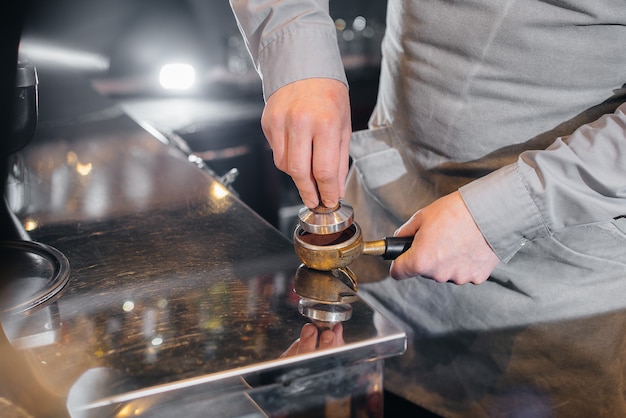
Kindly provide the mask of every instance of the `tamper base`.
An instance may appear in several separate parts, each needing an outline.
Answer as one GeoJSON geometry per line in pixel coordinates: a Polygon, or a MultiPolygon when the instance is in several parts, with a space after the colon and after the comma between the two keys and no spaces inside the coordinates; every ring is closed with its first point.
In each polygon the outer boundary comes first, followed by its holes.
{"type": "Polygon", "coordinates": [[[300,227],[304,230],[311,233],[323,235],[330,234],[342,231],[352,225],[353,221],[353,207],[340,201],[334,208],[328,208],[324,206],[319,206],[313,209],[307,207],[301,208],[298,214],[300,227]]]}

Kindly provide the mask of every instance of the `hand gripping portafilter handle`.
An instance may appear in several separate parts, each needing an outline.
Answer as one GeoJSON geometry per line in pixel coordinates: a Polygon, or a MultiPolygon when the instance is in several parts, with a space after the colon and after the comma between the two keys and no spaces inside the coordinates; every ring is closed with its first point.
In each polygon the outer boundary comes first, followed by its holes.
{"type": "Polygon", "coordinates": [[[413,237],[386,237],[381,240],[368,242],[364,242],[362,254],[382,256],[386,260],[393,260],[405,252],[410,248],[413,241],[413,237]]]}

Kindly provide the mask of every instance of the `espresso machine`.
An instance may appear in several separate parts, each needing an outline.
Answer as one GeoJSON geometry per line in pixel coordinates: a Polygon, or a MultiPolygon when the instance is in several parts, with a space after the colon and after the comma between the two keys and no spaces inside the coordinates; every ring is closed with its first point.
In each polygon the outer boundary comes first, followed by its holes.
{"type": "MultiPolygon", "coordinates": [[[[27,241],[27,237],[9,208],[5,196],[7,182],[16,153],[27,145],[32,138],[37,125],[38,113],[38,81],[35,67],[27,63],[18,62],[18,51],[24,17],[30,2],[13,2],[0,18],[0,110],[0,189],[0,240],[3,244],[0,252],[0,311],[3,315],[23,309],[24,304],[9,302],[8,294],[12,293],[13,279],[16,274],[29,274],[20,262],[25,260],[20,257],[15,257],[15,251],[24,256],[19,247],[21,243],[27,241]]],[[[37,390],[38,386],[27,366],[24,357],[20,355],[8,341],[4,328],[0,326],[0,406],[0,416],[21,418],[35,415],[44,417],[57,412],[50,409],[46,413],[27,395],[31,389],[37,390]]],[[[46,406],[50,404],[44,395],[37,401],[46,406]]],[[[42,266],[35,266],[36,270],[42,266]]]]}
{"type": "Polygon", "coordinates": [[[12,210],[9,198],[11,185],[16,176],[20,176],[20,152],[32,139],[37,127],[38,115],[38,80],[36,68],[30,63],[18,61],[15,71],[14,85],[11,100],[10,122],[2,146],[2,198],[0,202],[0,264],[2,268],[0,274],[0,316],[3,320],[0,342],[0,371],[3,377],[0,387],[0,415],[13,417],[54,416],[57,412],[51,405],[56,404],[47,398],[45,391],[41,391],[41,397],[36,401],[27,395],[38,385],[23,357],[16,349],[15,342],[19,344],[36,345],[55,337],[60,331],[60,325],[52,301],[64,287],[69,278],[69,262],[61,252],[50,246],[31,240],[12,210]],[[24,323],[28,322],[29,341],[11,338],[14,330],[4,327],[16,318],[24,319],[24,323]],[[8,340],[15,340],[12,345],[8,340]]]}

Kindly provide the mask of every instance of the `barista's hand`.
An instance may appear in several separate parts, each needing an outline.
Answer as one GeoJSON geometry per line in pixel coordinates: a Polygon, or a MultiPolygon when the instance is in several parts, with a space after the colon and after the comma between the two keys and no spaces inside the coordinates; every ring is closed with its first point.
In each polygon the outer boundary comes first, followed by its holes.
{"type": "Polygon", "coordinates": [[[318,206],[320,197],[324,206],[334,207],[343,196],[349,161],[349,143],[351,132],[351,121],[349,97],[347,87],[340,81],[324,78],[313,78],[298,81],[288,84],[279,89],[268,98],[262,117],[262,125],[264,133],[273,151],[274,163],[278,168],[291,176],[305,205],[311,208],[318,206]]]}
{"type": "Polygon", "coordinates": [[[396,236],[415,236],[411,248],[392,263],[390,274],[398,280],[420,275],[431,278],[438,282],[452,281],[457,284],[475,283],[479,284],[487,280],[499,262],[499,259],[486,241],[473,219],[463,201],[458,191],[441,198],[416,213],[396,231],[396,236]]]}
{"type": "Polygon", "coordinates": [[[318,338],[318,330],[316,326],[310,323],[303,325],[301,332],[300,338],[293,343],[281,356],[281,358],[311,352],[318,350],[340,346],[345,344],[343,338],[343,328],[341,323],[336,324],[332,330],[324,330],[321,334],[319,340],[319,346],[317,346],[318,338]]]}

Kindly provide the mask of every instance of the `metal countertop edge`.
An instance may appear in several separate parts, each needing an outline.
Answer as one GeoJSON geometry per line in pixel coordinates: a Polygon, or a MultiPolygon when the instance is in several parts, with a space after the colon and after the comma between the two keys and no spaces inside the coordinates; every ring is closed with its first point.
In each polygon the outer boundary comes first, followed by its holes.
{"type": "Polygon", "coordinates": [[[97,400],[77,409],[78,410],[88,410],[134,400],[145,397],[162,394],[224,379],[242,377],[265,371],[283,366],[297,365],[305,369],[311,360],[319,361],[323,357],[330,357],[336,354],[345,353],[354,354],[371,346],[380,348],[380,344],[385,342],[402,343],[401,347],[392,346],[397,350],[389,349],[384,352],[376,351],[376,357],[372,356],[355,361],[346,361],[338,366],[347,366],[374,360],[379,360],[401,354],[406,350],[406,334],[401,331],[393,334],[359,342],[349,344],[339,347],[281,359],[262,362],[255,365],[238,368],[225,372],[215,373],[208,375],[189,378],[170,383],[166,383],[143,389],[131,391],[97,400]]]}

